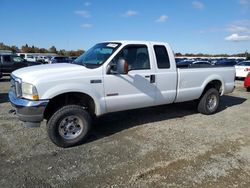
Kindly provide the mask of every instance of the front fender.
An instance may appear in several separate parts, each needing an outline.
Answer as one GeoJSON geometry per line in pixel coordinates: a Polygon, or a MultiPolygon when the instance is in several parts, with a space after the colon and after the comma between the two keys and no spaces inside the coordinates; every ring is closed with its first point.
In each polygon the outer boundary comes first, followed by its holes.
{"type": "Polygon", "coordinates": [[[62,84],[58,84],[52,87],[45,87],[50,89],[47,89],[43,92],[38,88],[39,98],[42,99],[51,99],[59,95],[72,92],[77,92],[89,95],[94,101],[95,105],[95,112],[97,116],[101,115],[101,114],[105,113],[106,109],[105,100],[103,96],[103,86],[101,85],[98,87],[90,87],[89,85],[82,83],[64,83],[62,84]]]}

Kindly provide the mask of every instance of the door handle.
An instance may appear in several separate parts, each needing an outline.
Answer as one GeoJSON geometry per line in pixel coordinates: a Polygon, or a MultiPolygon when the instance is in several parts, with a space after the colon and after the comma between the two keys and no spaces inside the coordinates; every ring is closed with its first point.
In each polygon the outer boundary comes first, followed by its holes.
{"type": "Polygon", "coordinates": [[[146,78],[150,78],[150,83],[155,83],[155,75],[148,75],[144,77],[146,78]]]}
{"type": "Polygon", "coordinates": [[[155,83],[155,75],[150,75],[150,83],[155,83]]]}

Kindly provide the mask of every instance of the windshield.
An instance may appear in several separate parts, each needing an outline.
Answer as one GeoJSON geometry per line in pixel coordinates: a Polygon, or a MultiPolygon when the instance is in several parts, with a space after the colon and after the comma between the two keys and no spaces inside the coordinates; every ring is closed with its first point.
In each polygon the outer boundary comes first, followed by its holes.
{"type": "Polygon", "coordinates": [[[83,65],[89,68],[96,68],[103,64],[117,49],[121,44],[119,43],[101,43],[97,44],[86,52],[73,61],[73,64],[83,65]]]}

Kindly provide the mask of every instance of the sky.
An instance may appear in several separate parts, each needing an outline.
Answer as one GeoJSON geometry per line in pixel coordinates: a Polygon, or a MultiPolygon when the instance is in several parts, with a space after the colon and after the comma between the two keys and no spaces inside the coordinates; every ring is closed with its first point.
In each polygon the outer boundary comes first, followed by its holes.
{"type": "Polygon", "coordinates": [[[54,45],[59,49],[74,50],[81,49],[86,50],[96,43],[111,40],[143,40],[168,42],[172,47],[175,52],[188,53],[207,53],[212,54],[229,53],[227,54],[241,53],[246,51],[250,52],[250,0],[0,0],[0,41],[8,45],[15,45],[19,47],[25,44],[48,48],[54,45]]]}

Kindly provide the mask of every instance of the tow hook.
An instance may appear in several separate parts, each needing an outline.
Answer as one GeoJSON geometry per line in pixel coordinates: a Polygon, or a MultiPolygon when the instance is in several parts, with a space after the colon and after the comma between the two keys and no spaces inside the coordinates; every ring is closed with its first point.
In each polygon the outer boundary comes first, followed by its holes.
{"type": "Polygon", "coordinates": [[[15,109],[11,109],[10,111],[9,109],[9,114],[17,115],[16,114],[16,110],[15,109]]]}

